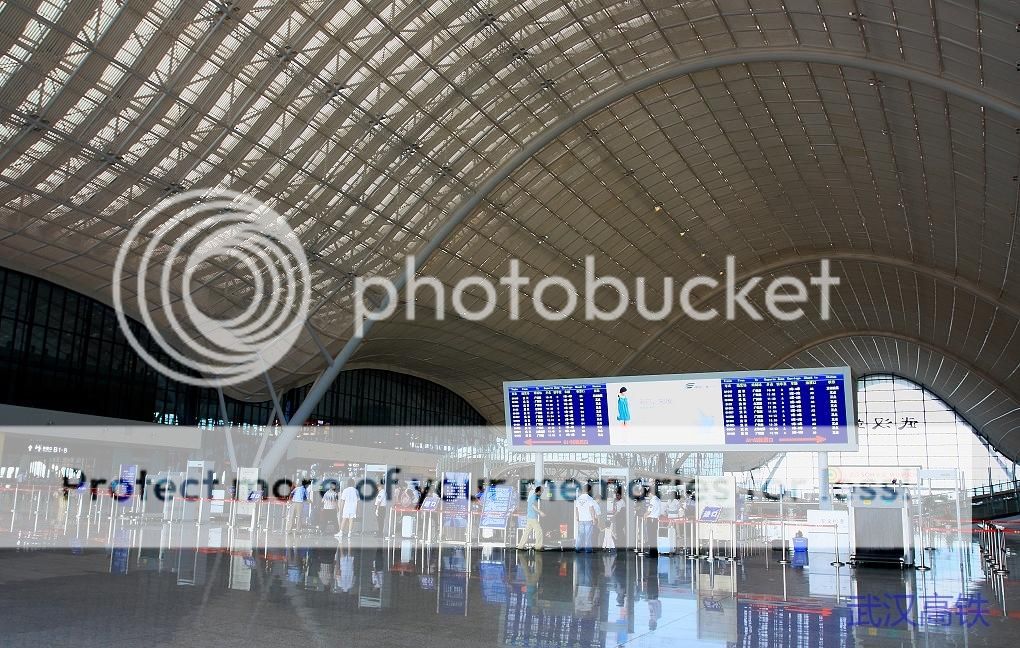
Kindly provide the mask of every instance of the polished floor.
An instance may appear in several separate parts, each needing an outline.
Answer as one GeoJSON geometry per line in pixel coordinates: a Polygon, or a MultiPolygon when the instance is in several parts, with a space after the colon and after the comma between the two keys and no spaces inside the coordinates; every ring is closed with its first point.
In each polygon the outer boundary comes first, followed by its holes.
{"type": "MultiPolygon", "coordinates": [[[[829,566],[829,556],[795,555],[790,565],[777,564],[778,553],[766,549],[735,562],[694,560],[679,556],[641,557],[630,552],[585,554],[425,547],[407,541],[389,548],[361,549],[344,544],[305,546],[266,547],[232,534],[220,548],[174,549],[124,540],[107,549],[27,547],[0,551],[0,647],[178,646],[370,646],[374,648],[488,646],[554,647],[663,646],[719,648],[1016,646],[1020,630],[1020,590],[1012,575],[987,573],[977,544],[941,548],[929,554],[930,571],[829,566]]],[[[1020,574],[1012,551],[1007,566],[1020,574]]]]}

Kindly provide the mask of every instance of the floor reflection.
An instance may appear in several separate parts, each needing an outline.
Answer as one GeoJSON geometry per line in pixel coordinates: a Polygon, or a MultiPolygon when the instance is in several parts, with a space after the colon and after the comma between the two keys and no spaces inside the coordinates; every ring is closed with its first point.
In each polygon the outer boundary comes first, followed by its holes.
{"type": "MultiPolygon", "coordinates": [[[[114,532],[108,550],[85,548],[3,550],[0,554],[0,632],[4,645],[118,645],[144,636],[147,645],[314,645],[573,646],[582,647],[675,645],[732,648],[892,646],[1007,646],[1020,628],[1010,603],[1016,603],[1014,580],[985,573],[975,544],[930,553],[931,571],[834,568],[825,556],[795,556],[790,565],[780,565],[767,550],[735,562],[692,559],[681,555],[645,557],[624,551],[583,554],[419,545],[411,541],[370,549],[345,544],[265,546],[256,539],[223,531],[219,548],[180,549],[188,543],[155,543],[137,529],[114,532]]],[[[211,533],[192,525],[179,533],[211,533]]]]}

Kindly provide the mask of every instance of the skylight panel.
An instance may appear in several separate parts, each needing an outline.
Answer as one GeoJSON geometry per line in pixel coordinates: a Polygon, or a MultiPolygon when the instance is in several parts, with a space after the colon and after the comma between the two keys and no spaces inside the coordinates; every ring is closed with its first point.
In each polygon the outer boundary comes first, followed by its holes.
{"type": "Polygon", "coordinates": [[[77,36],[78,40],[88,43],[96,43],[100,41],[107,31],[122,8],[122,3],[117,0],[102,0],[98,9],[82,27],[77,36]]]}
{"type": "Polygon", "coordinates": [[[34,19],[29,19],[21,36],[12,44],[11,49],[0,58],[0,86],[6,83],[17,70],[32,57],[33,53],[38,52],[40,43],[45,39],[50,30],[49,26],[34,19]]]}

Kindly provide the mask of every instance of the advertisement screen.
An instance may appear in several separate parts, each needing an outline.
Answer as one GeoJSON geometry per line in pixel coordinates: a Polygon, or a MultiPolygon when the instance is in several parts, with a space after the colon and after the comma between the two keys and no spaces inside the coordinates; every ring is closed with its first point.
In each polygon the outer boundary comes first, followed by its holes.
{"type": "Polygon", "coordinates": [[[504,382],[504,397],[508,437],[515,449],[537,451],[576,450],[578,446],[601,446],[615,449],[646,450],[749,451],[774,450],[857,450],[853,397],[854,387],[849,368],[832,368],[643,376],[584,379],[504,382]]]}

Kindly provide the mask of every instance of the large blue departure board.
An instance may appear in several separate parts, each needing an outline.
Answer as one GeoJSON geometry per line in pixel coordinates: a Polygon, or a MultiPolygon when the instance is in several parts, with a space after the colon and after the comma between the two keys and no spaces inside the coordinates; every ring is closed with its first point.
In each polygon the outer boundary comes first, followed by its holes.
{"type": "Polygon", "coordinates": [[[512,446],[533,451],[575,449],[579,446],[642,450],[856,450],[856,438],[852,379],[848,368],[832,368],[620,377],[588,379],[504,382],[507,433],[512,446]]]}

